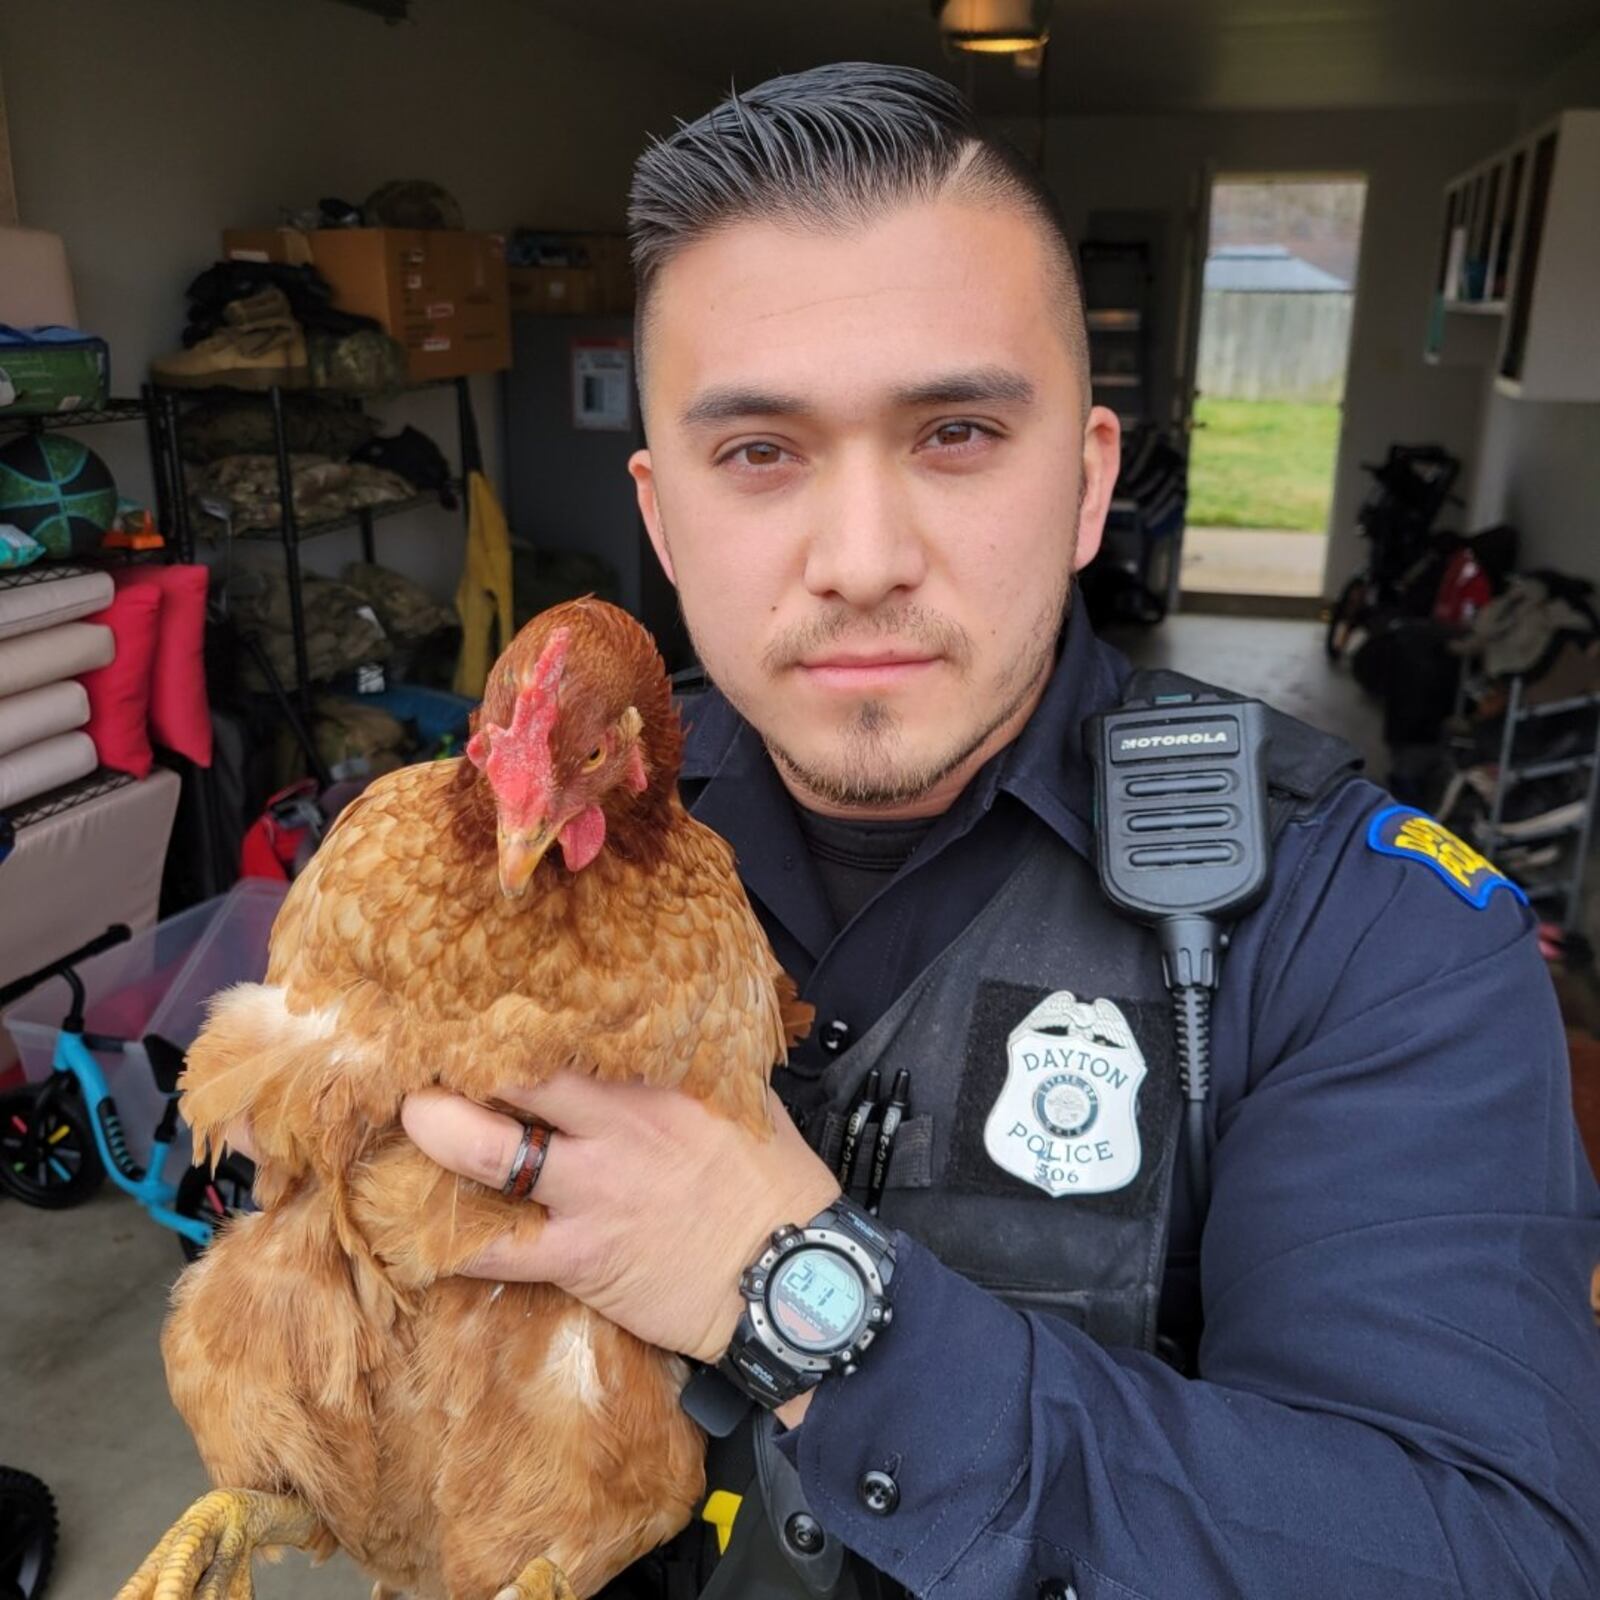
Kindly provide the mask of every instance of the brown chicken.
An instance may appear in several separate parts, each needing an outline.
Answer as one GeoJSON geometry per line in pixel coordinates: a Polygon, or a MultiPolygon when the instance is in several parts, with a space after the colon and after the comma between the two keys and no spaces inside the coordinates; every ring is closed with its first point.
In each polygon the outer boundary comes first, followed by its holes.
{"type": "Polygon", "coordinates": [[[539,1600],[587,1594],[684,1525],[702,1491],[702,1439],[677,1404],[685,1369],[551,1287],[474,1281],[450,1275],[506,1229],[538,1230],[544,1212],[442,1170],[413,1147],[399,1125],[405,1095],[436,1084],[492,1105],[499,1087],[567,1068],[680,1088],[757,1133],[768,1133],[767,1081],[807,1019],[743,895],[727,844],[684,812],[675,792],[681,737],[663,666],[644,630],[618,609],[586,598],[535,617],[493,667],[465,759],[410,767],[379,779],[346,810],[288,896],[273,931],[267,982],[227,991],[189,1055],[182,1102],[202,1160],[246,1116],[257,1151],[259,1213],[238,1218],[178,1284],[162,1343],[170,1388],[218,1491],[197,1502],[121,1591],[121,1600],[248,1599],[253,1548],[289,1544],[324,1554],[340,1546],[378,1581],[374,1593],[443,1600],[539,1600]]]}

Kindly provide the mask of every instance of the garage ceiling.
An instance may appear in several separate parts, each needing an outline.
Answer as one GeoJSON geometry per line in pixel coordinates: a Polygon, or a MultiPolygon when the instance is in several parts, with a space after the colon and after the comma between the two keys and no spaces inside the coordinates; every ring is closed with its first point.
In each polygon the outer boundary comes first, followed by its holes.
{"type": "MultiPolygon", "coordinates": [[[[1123,111],[1351,108],[1512,102],[1521,97],[1600,31],[1595,0],[1145,0],[1055,0],[1047,95],[1054,111],[1123,111]]],[[[838,59],[893,60],[927,67],[962,81],[969,66],[942,57],[928,0],[529,0],[551,17],[614,41],[627,38],[636,49],[719,87],[838,59]]],[[[1036,109],[1038,86],[1018,79],[1006,61],[975,63],[972,87],[983,110],[998,113],[1036,109]]]]}

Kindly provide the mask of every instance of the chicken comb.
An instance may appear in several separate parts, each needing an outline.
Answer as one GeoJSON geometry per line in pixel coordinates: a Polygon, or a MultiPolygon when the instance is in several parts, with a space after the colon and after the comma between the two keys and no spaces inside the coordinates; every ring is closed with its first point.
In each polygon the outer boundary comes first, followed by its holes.
{"type": "Polygon", "coordinates": [[[562,626],[552,632],[530,676],[517,693],[510,728],[486,721],[468,742],[466,754],[486,774],[503,808],[514,815],[524,814],[530,807],[548,805],[552,779],[552,753],[549,740],[558,714],[558,692],[570,646],[570,630],[562,626]]]}

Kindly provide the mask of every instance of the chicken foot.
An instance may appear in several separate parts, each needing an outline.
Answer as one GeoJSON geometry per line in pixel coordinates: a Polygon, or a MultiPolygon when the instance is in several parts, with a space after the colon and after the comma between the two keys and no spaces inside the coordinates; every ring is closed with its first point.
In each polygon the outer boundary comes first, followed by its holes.
{"type": "Polygon", "coordinates": [[[577,1596],[564,1572],[548,1559],[541,1558],[529,1563],[512,1583],[499,1591],[492,1600],[577,1600],[577,1596]]]}
{"type": "Polygon", "coordinates": [[[254,1491],[218,1489],[197,1500],[169,1531],[116,1596],[116,1600],[253,1600],[252,1558],[258,1547],[291,1545],[323,1556],[331,1552],[332,1540],[308,1505],[296,1498],[254,1491]]]}

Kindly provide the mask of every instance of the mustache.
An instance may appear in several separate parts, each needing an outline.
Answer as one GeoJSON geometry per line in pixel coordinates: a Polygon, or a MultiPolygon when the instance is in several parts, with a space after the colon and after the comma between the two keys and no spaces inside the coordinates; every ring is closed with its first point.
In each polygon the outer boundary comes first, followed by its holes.
{"type": "Polygon", "coordinates": [[[945,657],[959,668],[965,668],[972,656],[971,636],[958,623],[940,613],[918,605],[908,604],[882,608],[866,615],[842,608],[786,629],[775,638],[762,653],[761,666],[769,673],[793,666],[831,645],[874,642],[888,637],[898,643],[914,645],[930,654],[945,657]]]}

